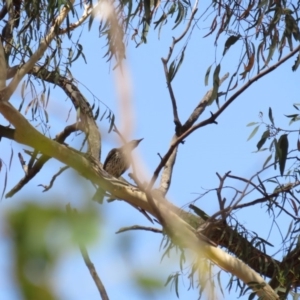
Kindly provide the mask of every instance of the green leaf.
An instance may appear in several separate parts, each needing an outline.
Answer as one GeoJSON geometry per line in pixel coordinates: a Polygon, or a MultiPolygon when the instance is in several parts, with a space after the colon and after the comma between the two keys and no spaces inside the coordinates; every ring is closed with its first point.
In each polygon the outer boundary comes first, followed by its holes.
{"type": "Polygon", "coordinates": [[[209,85],[208,84],[209,75],[211,70],[212,65],[210,65],[206,72],[205,77],[205,86],[209,85]]]}
{"type": "Polygon", "coordinates": [[[88,29],[90,32],[92,25],[92,24],[94,20],[94,13],[93,11],[90,15],[89,21],[88,24],[88,29]]]}
{"type": "Polygon", "coordinates": [[[287,134],[282,134],[284,135],[281,135],[277,143],[276,152],[276,154],[278,158],[280,172],[281,176],[283,175],[285,167],[288,151],[288,141],[287,134]]]}
{"type": "Polygon", "coordinates": [[[226,41],[224,47],[223,56],[224,56],[229,48],[239,40],[241,36],[239,35],[231,35],[226,41]]]}
{"type": "Polygon", "coordinates": [[[247,140],[248,141],[256,134],[258,130],[260,125],[259,125],[255,127],[251,133],[247,140]]]}
{"type": "Polygon", "coordinates": [[[274,121],[272,113],[272,110],[270,106],[269,109],[269,114],[268,112],[269,118],[270,120],[273,125],[274,125],[274,121]]]}
{"type": "Polygon", "coordinates": [[[266,130],[262,135],[261,139],[260,140],[257,144],[257,145],[258,150],[260,150],[262,146],[263,146],[267,139],[270,135],[270,134],[269,130],[266,130]]]}
{"type": "Polygon", "coordinates": [[[110,123],[111,121],[110,126],[108,132],[109,133],[112,131],[115,119],[115,117],[113,114],[111,119],[110,123]]]}
{"type": "Polygon", "coordinates": [[[251,122],[246,125],[248,127],[258,124],[258,122],[251,122]]]}
{"type": "Polygon", "coordinates": [[[169,78],[169,82],[171,82],[175,77],[182,63],[184,58],[184,54],[186,47],[184,47],[181,53],[181,55],[179,61],[177,65],[175,65],[175,61],[172,62],[170,66],[168,80],[169,78]]]}
{"type": "Polygon", "coordinates": [[[218,64],[214,72],[213,77],[213,88],[212,93],[209,100],[208,101],[207,105],[211,105],[215,99],[216,99],[218,95],[219,83],[219,75],[221,67],[220,64],[218,64]]]}
{"type": "Polygon", "coordinates": [[[267,164],[268,164],[272,157],[272,154],[270,154],[267,158],[263,165],[263,168],[265,168],[267,164]]]}
{"type": "Polygon", "coordinates": [[[292,71],[296,71],[300,63],[300,55],[299,53],[294,64],[292,67],[292,71]]]}

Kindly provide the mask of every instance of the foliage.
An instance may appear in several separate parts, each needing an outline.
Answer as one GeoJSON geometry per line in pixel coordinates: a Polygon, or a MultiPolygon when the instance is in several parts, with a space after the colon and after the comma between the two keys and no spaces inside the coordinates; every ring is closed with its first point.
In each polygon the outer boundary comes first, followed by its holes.
{"type": "MultiPolygon", "coordinates": [[[[179,271],[172,274],[166,279],[166,285],[170,284],[179,298],[179,276],[187,276],[191,288],[197,288],[201,297],[207,288],[212,291],[215,287],[213,263],[232,273],[227,287],[229,292],[235,284],[241,296],[252,291],[260,296],[279,294],[283,299],[300,285],[298,261],[299,206],[299,158],[293,154],[300,150],[299,129],[285,129],[278,125],[271,106],[268,111],[268,122],[263,119],[264,114],[260,113],[258,122],[252,122],[247,125],[253,128],[247,140],[253,139],[260,132],[260,137],[256,143],[257,152],[269,152],[262,167],[248,179],[227,172],[223,177],[217,173],[219,186],[204,193],[199,199],[214,191],[220,208],[213,216],[209,216],[195,205],[190,206],[194,214],[168,204],[166,195],[170,187],[178,147],[195,131],[210,124],[216,124],[219,116],[246,90],[256,81],[267,75],[293,56],[297,56],[291,70],[296,71],[300,63],[299,3],[280,1],[210,1],[202,12],[198,14],[198,0],[191,4],[189,0],[164,1],[100,1],[94,4],[90,1],[4,1],[0,15],[2,34],[0,61],[1,73],[0,112],[12,126],[0,125],[0,136],[33,148],[24,152],[30,157],[28,163],[18,154],[19,161],[24,171],[24,178],[7,193],[7,176],[14,176],[13,172],[9,172],[14,155],[13,149],[8,164],[0,160],[0,170],[5,166],[6,172],[1,196],[11,197],[33,179],[52,157],[65,164],[63,168],[53,176],[49,185],[43,185],[45,191],[49,190],[64,171],[70,167],[99,187],[108,191],[111,200],[121,199],[135,207],[153,222],[147,213],[151,214],[162,228],[164,246],[162,257],[169,256],[172,250],[179,253],[179,271]],[[82,85],[72,75],[72,68],[77,62],[90,63],[85,54],[86,46],[81,41],[83,34],[94,35],[93,26],[95,19],[100,23],[98,30],[100,38],[105,40],[106,46],[104,56],[107,61],[113,61],[115,73],[126,74],[126,68],[123,62],[126,57],[126,46],[132,40],[136,47],[147,47],[149,32],[153,29],[159,37],[172,21],[171,29],[174,35],[166,56],[162,61],[173,113],[174,133],[170,147],[157,166],[149,183],[143,183],[133,174],[136,186],[111,176],[103,170],[99,162],[101,154],[101,135],[95,120],[103,121],[105,116],[109,123],[108,132],[115,131],[124,139],[115,124],[115,115],[109,107],[90,92],[92,100],[88,100],[81,92],[82,85]],[[201,19],[210,23],[204,37],[213,36],[217,54],[215,61],[210,62],[204,78],[205,85],[211,84],[211,88],[184,122],[178,112],[176,94],[173,88],[187,56],[190,38],[198,33],[196,29],[201,19]],[[282,240],[281,252],[286,254],[279,262],[267,251],[273,245],[241,224],[233,212],[258,204],[264,207],[275,224],[279,215],[284,214],[290,219],[290,225],[282,240]],[[68,125],[51,140],[51,111],[49,105],[52,90],[55,86],[61,88],[76,113],[76,122],[68,125]],[[231,64],[233,72],[227,86],[222,88],[229,74],[222,75],[224,56],[239,47],[240,53],[231,64]],[[78,149],[65,145],[65,141],[72,133],[82,132],[84,136],[78,149]],[[7,103],[21,81],[21,101],[18,105],[18,111],[7,103]],[[186,248],[196,251],[195,258],[188,262],[186,248]],[[209,105],[212,114],[205,119],[198,120],[209,105]],[[231,199],[224,197],[224,192],[228,187],[235,193],[231,199]],[[153,190],[155,182],[162,172],[160,187],[153,190]],[[272,166],[277,173],[273,176],[265,175],[272,166]],[[214,253],[217,244],[227,251],[214,253]],[[242,182],[246,186],[240,190],[235,186],[242,182]],[[238,268],[239,261],[234,256],[247,263],[238,268]],[[230,266],[226,264],[230,259],[235,260],[230,266]],[[268,285],[262,277],[271,279],[268,285]],[[291,137],[297,134],[297,143],[291,137]]],[[[44,208],[34,205],[28,205],[8,215],[8,222],[13,237],[16,262],[15,271],[25,298],[29,299],[38,293],[38,298],[55,299],[44,273],[47,265],[54,266],[64,248],[53,248],[53,241],[44,243],[45,232],[53,230],[65,230],[70,239],[80,244],[89,242],[97,234],[89,228],[95,228],[96,212],[82,209],[79,215],[69,215],[56,208],[44,208]],[[29,264],[33,273],[24,274],[24,266],[29,264]]],[[[138,274],[136,280],[143,289],[151,294],[153,290],[162,288],[161,282],[155,278],[138,274]]],[[[290,120],[290,125],[297,126],[300,114],[296,112],[285,116],[290,120]]],[[[87,256],[82,254],[91,274],[95,273],[87,256]]],[[[223,291],[219,271],[217,276],[218,290],[223,291]]],[[[98,279],[93,277],[98,289],[104,291],[98,279]]],[[[299,104],[294,104],[294,109],[299,111],[299,104]]]]}

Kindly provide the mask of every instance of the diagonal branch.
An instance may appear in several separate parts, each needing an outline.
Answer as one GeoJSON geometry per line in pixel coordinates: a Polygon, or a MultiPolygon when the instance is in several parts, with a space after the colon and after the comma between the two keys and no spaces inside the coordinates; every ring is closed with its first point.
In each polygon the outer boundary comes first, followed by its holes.
{"type": "MultiPolygon", "coordinates": [[[[166,154],[163,157],[160,163],[154,172],[148,187],[152,188],[162,168],[165,167],[168,161],[172,157],[174,151],[177,151],[177,146],[194,131],[209,124],[216,123],[216,120],[235,99],[247,89],[256,81],[273,71],[282,64],[296,54],[300,50],[300,46],[295,48],[295,49],[282,59],[264,71],[258,74],[251,79],[243,86],[222,105],[218,111],[205,120],[196,124],[185,131],[178,137],[176,138],[173,137],[170,147],[166,154]]],[[[167,190],[163,191],[167,193],[167,190]]],[[[170,182],[170,177],[169,180],[170,182]]]]}
{"type": "MultiPolygon", "coordinates": [[[[56,159],[78,171],[82,176],[87,178],[104,189],[107,190],[116,197],[136,206],[140,207],[157,217],[148,202],[145,193],[112,177],[107,173],[103,171],[98,161],[91,157],[92,161],[88,161],[81,153],[49,139],[40,133],[8,102],[0,102],[0,112],[15,128],[15,141],[37,149],[43,153],[56,159]]],[[[185,212],[170,203],[162,197],[153,196],[153,200],[155,204],[163,214],[166,221],[169,222],[172,232],[178,237],[174,240],[197,253],[200,251],[202,256],[216,263],[217,265],[242,279],[246,284],[255,281],[264,283],[264,288],[257,291],[258,295],[272,295],[267,299],[277,299],[276,295],[257,273],[239,260],[232,257],[220,249],[209,245],[197,236],[196,230],[183,219],[187,218],[188,223],[197,220],[194,226],[198,227],[200,219],[185,212]]],[[[216,231],[219,240],[219,234],[220,226],[216,231]]],[[[248,257],[245,261],[253,263],[248,257]]],[[[252,245],[248,242],[250,249],[253,249],[252,245]]],[[[236,243],[233,249],[236,254],[236,243]]],[[[228,234],[227,238],[231,237],[228,234]]]]}
{"type": "MultiPolygon", "coordinates": [[[[152,188],[162,168],[164,168],[161,178],[159,190],[165,195],[170,187],[173,169],[175,162],[178,148],[178,144],[184,140],[179,138],[176,133],[172,138],[170,147],[166,155],[161,159],[160,163],[157,167],[153,174],[153,175],[149,184],[149,188],[152,188]]],[[[185,123],[181,128],[181,133],[186,132],[196,121],[204,111],[210,98],[213,89],[210,89],[201,100],[188,119],[185,123]]],[[[227,72],[220,80],[220,85],[228,78],[229,74],[227,72]]]]}
{"type": "Polygon", "coordinates": [[[60,26],[66,17],[70,10],[72,5],[74,4],[74,0],[70,0],[68,5],[66,5],[62,8],[60,13],[57,18],[53,20],[53,24],[50,29],[48,34],[41,41],[38,48],[32,55],[28,61],[21,67],[20,67],[10,83],[5,89],[1,89],[2,94],[0,99],[3,101],[8,101],[16,89],[22,79],[34,66],[36,62],[40,60],[49,46],[51,42],[57,34],[56,31],[60,26]]]}
{"type": "MultiPolygon", "coordinates": [[[[171,100],[173,110],[173,114],[174,122],[176,127],[176,131],[177,135],[179,135],[182,127],[178,114],[176,99],[174,93],[172,86],[170,77],[170,73],[168,69],[168,64],[175,48],[176,44],[182,40],[189,30],[190,28],[195,15],[198,9],[198,4],[199,0],[196,0],[186,27],[182,33],[177,39],[173,37],[173,41],[171,46],[169,47],[169,51],[167,57],[165,58],[161,58],[163,64],[165,76],[171,100]]],[[[185,50],[185,46],[182,52],[182,54],[185,50]]]]}
{"type": "Polygon", "coordinates": [[[63,76],[59,75],[55,72],[51,72],[45,68],[35,66],[29,73],[43,80],[56,85],[60,86],[63,90],[69,97],[73,104],[77,112],[79,112],[79,117],[83,125],[82,129],[86,134],[89,148],[88,151],[94,158],[100,160],[101,154],[101,136],[97,125],[94,119],[92,110],[90,105],[86,98],[82,94],[73,81],[63,76]]]}

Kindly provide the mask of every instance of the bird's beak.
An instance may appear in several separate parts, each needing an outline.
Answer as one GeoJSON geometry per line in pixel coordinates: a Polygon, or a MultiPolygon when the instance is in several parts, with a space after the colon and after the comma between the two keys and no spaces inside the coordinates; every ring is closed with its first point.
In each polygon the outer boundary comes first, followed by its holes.
{"type": "Polygon", "coordinates": [[[142,139],[137,140],[138,144],[145,138],[140,138],[142,139]]]}

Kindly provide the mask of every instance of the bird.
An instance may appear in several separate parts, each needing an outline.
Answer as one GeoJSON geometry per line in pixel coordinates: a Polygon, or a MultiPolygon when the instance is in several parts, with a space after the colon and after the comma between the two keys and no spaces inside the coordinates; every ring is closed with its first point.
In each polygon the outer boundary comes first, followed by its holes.
{"type": "MultiPolygon", "coordinates": [[[[112,149],[108,154],[104,162],[103,167],[104,170],[111,175],[117,178],[119,178],[130,166],[130,155],[132,151],[136,148],[143,139],[144,138],[136,140],[133,140],[127,143],[121,147],[112,149]]],[[[98,189],[94,196],[93,195],[93,200],[98,201],[96,202],[102,203],[105,195],[104,191],[100,188],[98,188],[98,189]]]]}

